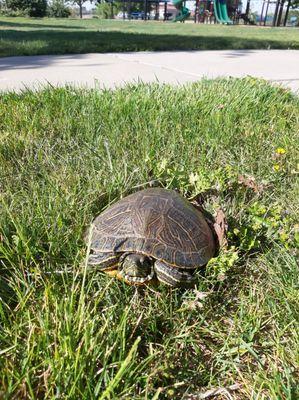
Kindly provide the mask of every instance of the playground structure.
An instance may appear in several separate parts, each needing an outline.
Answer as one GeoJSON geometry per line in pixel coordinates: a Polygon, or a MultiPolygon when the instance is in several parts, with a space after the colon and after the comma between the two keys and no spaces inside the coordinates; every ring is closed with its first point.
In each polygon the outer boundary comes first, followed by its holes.
{"type": "Polygon", "coordinates": [[[263,0],[263,3],[261,12],[259,20],[259,24],[265,26],[266,26],[268,18],[269,6],[274,5],[275,9],[271,23],[272,27],[278,26],[282,26],[280,25],[286,26],[290,7],[291,5],[291,0],[275,0],[277,1],[269,0],[263,0]],[[283,16],[283,11],[284,13],[284,19],[283,16]]]}
{"type": "MultiPolygon", "coordinates": [[[[234,22],[229,18],[228,13],[227,7],[226,0],[216,0],[212,1],[200,0],[196,0],[195,11],[195,15],[194,22],[201,22],[199,16],[203,15],[203,22],[207,21],[211,23],[213,14],[218,23],[230,25],[234,22]]],[[[173,0],[173,3],[179,11],[178,16],[174,20],[175,22],[179,21],[183,21],[189,17],[191,13],[190,13],[189,9],[183,6],[184,1],[180,0],[173,0]]]]}
{"type": "Polygon", "coordinates": [[[173,21],[176,22],[182,22],[186,20],[190,15],[191,14],[190,10],[186,7],[184,5],[184,0],[173,0],[172,2],[175,7],[177,8],[178,12],[173,21]]]}
{"type": "Polygon", "coordinates": [[[233,24],[233,21],[229,18],[228,13],[227,7],[226,0],[214,0],[214,12],[217,22],[228,25],[233,24]]]}
{"type": "MultiPolygon", "coordinates": [[[[173,22],[183,22],[189,18],[191,14],[190,10],[185,6],[186,0],[181,0],[121,0],[123,6],[122,9],[122,19],[138,19],[139,17],[144,20],[150,20],[150,14],[154,14],[154,19],[156,20],[160,19],[159,10],[161,11],[161,3],[163,6],[163,21],[169,20],[171,16],[173,22]],[[142,11],[140,12],[131,12],[132,6],[137,3],[143,4],[142,11]],[[169,4],[173,5],[177,11],[176,16],[168,12],[169,4]],[[153,11],[150,13],[150,8],[153,11]]],[[[211,22],[215,21],[222,24],[232,24],[233,22],[228,15],[226,0],[195,0],[195,5],[194,22],[203,22],[202,20],[211,22]]],[[[112,8],[113,6],[113,0],[110,1],[112,8]]]]}
{"type": "MultiPolygon", "coordinates": [[[[240,7],[242,3],[240,0],[231,1],[228,9],[227,0],[194,0],[195,8],[193,15],[193,19],[195,23],[217,23],[229,25],[238,24],[241,19],[245,24],[258,25],[265,25],[270,21],[272,27],[281,26],[286,26],[290,7],[292,0],[263,0],[261,12],[257,20],[250,18],[250,4],[255,0],[247,0],[245,12],[241,11],[240,7]],[[268,14],[270,5],[275,6],[275,11],[272,16],[268,14]]],[[[190,19],[191,13],[184,0],[120,0],[123,5],[122,10],[122,19],[141,19],[145,20],[153,19],[157,20],[161,19],[161,11],[165,22],[170,19],[174,22],[184,22],[188,19],[190,19]],[[138,12],[131,12],[132,6],[138,2],[140,11],[138,12]],[[169,6],[172,6],[171,12],[169,12],[169,6]]],[[[110,0],[112,8],[114,0],[110,0]]]]}

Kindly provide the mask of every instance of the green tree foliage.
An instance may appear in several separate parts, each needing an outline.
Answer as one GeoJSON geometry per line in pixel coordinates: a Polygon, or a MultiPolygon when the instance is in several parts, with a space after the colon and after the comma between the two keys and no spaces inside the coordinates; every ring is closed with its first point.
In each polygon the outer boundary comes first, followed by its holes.
{"type": "Polygon", "coordinates": [[[49,17],[60,18],[68,18],[71,14],[71,12],[69,8],[65,5],[65,1],[63,0],[53,0],[51,4],[48,5],[48,8],[47,13],[49,17]]]}
{"type": "Polygon", "coordinates": [[[289,6],[293,9],[295,9],[299,8],[299,0],[292,0],[291,2],[291,6],[289,6]]]}
{"type": "MultiPolygon", "coordinates": [[[[132,1],[129,5],[129,2],[126,3],[124,8],[124,3],[120,1],[102,0],[97,0],[96,9],[96,14],[102,19],[108,19],[112,18],[125,8],[125,12],[127,13],[131,12],[139,12],[144,10],[144,4],[143,0],[137,1],[132,1]]],[[[152,4],[148,4],[149,9],[153,9],[153,8],[152,4]]]]}
{"type": "Polygon", "coordinates": [[[28,0],[6,0],[6,7],[10,9],[15,11],[20,10],[25,10],[27,7],[28,0]]]}
{"type": "Polygon", "coordinates": [[[47,0],[27,0],[29,4],[29,16],[34,17],[43,17],[46,15],[47,7],[47,0]]]}
{"type": "Polygon", "coordinates": [[[47,5],[47,0],[6,0],[6,4],[7,8],[12,10],[15,11],[27,11],[29,16],[34,17],[43,17],[46,15],[47,5]]]}
{"type": "Polygon", "coordinates": [[[103,19],[107,19],[114,18],[114,15],[116,15],[120,9],[120,4],[115,2],[112,4],[111,2],[101,1],[103,2],[98,2],[96,6],[96,14],[99,18],[103,19]]]}

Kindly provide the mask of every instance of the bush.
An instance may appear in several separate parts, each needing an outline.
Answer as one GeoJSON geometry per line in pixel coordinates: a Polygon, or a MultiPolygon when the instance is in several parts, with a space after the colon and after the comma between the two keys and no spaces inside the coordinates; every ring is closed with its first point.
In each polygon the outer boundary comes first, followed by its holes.
{"type": "Polygon", "coordinates": [[[6,0],[5,4],[7,8],[14,11],[23,10],[27,8],[27,0],[6,0]]]}
{"type": "Polygon", "coordinates": [[[27,14],[31,17],[43,17],[46,15],[47,5],[47,0],[6,0],[6,5],[9,11],[16,12],[20,13],[19,12],[27,14]]]}
{"type": "Polygon", "coordinates": [[[28,4],[28,12],[30,17],[42,17],[46,16],[47,6],[47,0],[27,0],[28,4]]]}
{"type": "Polygon", "coordinates": [[[0,14],[1,16],[10,17],[28,17],[28,10],[14,10],[6,8],[0,9],[0,14]]]}
{"type": "Polygon", "coordinates": [[[65,6],[64,1],[65,0],[53,0],[52,5],[51,3],[48,7],[48,11],[47,13],[49,17],[60,18],[68,18],[71,14],[71,12],[69,8],[65,6]]]}
{"type": "MultiPolygon", "coordinates": [[[[112,15],[112,11],[111,4],[106,2],[101,2],[103,3],[98,3],[96,7],[96,15],[101,19],[109,19],[114,17],[114,15],[112,15]]],[[[118,12],[118,8],[116,4],[114,4],[113,9],[113,14],[117,13],[118,12]]]]}

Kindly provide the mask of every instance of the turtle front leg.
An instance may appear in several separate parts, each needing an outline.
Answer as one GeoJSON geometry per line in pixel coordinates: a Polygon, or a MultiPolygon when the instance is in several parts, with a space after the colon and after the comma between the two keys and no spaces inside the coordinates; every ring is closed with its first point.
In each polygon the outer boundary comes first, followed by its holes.
{"type": "Polygon", "coordinates": [[[154,265],[154,269],[156,273],[158,280],[163,283],[173,287],[188,287],[193,286],[196,280],[192,273],[185,270],[183,271],[177,268],[159,260],[157,260],[154,265]]]}
{"type": "Polygon", "coordinates": [[[112,252],[96,252],[92,250],[88,258],[88,265],[92,266],[96,266],[100,271],[106,272],[117,269],[119,261],[119,255],[116,254],[112,252]]]}

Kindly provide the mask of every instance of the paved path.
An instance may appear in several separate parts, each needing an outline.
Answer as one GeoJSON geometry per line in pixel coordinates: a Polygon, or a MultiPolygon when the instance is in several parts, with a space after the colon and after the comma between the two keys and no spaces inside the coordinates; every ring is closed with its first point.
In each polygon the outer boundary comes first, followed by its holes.
{"type": "Polygon", "coordinates": [[[35,56],[0,58],[0,90],[20,90],[25,87],[36,88],[48,82],[54,85],[61,85],[67,83],[73,83],[80,86],[92,87],[97,86],[109,88],[119,86],[129,82],[165,82],[173,84],[180,84],[197,80],[203,77],[233,76],[238,77],[249,75],[266,79],[289,87],[294,91],[299,92],[299,51],[293,50],[233,50],[229,51],[224,51],[157,52],[117,53],[50,56],[35,56]]]}

